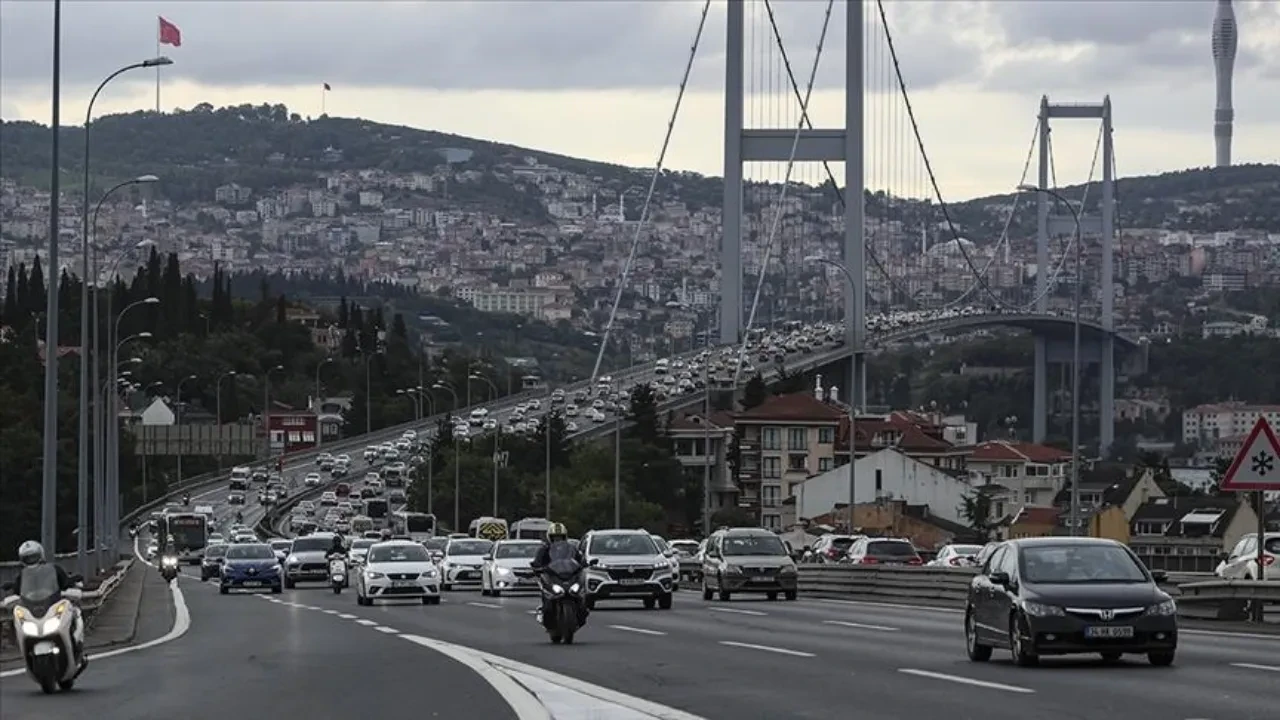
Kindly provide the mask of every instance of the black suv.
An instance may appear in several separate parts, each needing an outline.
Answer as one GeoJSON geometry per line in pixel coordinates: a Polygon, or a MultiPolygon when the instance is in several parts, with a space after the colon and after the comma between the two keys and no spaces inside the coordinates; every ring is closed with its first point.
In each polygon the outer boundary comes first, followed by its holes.
{"type": "Polygon", "coordinates": [[[964,622],[968,658],[979,663],[989,660],[995,647],[1010,649],[1015,665],[1035,665],[1041,656],[1097,653],[1110,662],[1126,654],[1145,654],[1154,666],[1172,665],[1177,647],[1178,625],[1176,603],[1156,585],[1164,573],[1149,571],[1127,546],[1115,541],[1097,538],[1047,537],[1006,541],[994,550],[970,585],[964,622]]]}

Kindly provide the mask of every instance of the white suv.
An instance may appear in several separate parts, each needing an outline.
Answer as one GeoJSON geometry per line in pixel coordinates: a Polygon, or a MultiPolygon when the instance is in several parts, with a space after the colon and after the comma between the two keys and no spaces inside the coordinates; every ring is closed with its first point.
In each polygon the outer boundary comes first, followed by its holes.
{"type": "Polygon", "coordinates": [[[359,605],[372,605],[378,599],[420,599],[424,605],[440,604],[440,578],[439,573],[427,550],[420,543],[404,540],[394,540],[374,544],[369,548],[356,578],[357,601],[359,605]]]}
{"type": "Polygon", "coordinates": [[[651,535],[643,530],[612,529],[589,532],[581,541],[581,548],[589,566],[587,570],[587,604],[590,609],[598,600],[615,599],[640,599],[648,610],[656,606],[665,610],[672,607],[676,579],[669,558],[663,554],[651,535]]]}
{"type": "Polygon", "coordinates": [[[1215,572],[1221,578],[1227,580],[1241,579],[1246,580],[1280,580],[1280,532],[1269,532],[1264,535],[1263,556],[1263,567],[1260,573],[1258,566],[1258,554],[1257,533],[1251,533],[1243,536],[1227,557],[1220,563],[1215,572]]]}

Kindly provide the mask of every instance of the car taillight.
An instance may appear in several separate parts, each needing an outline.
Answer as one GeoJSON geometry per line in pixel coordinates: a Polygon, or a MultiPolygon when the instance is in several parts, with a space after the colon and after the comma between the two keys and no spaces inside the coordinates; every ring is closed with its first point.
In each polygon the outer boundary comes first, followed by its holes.
{"type": "Polygon", "coordinates": [[[1264,554],[1262,561],[1264,566],[1270,566],[1274,564],[1276,559],[1276,556],[1269,554],[1264,554]]]}
{"type": "Polygon", "coordinates": [[[878,564],[878,560],[869,556],[865,556],[860,560],[860,564],[869,565],[878,564]]]}
{"type": "Polygon", "coordinates": [[[831,559],[838,559],[840,555],[839,549],[835,547],[828,548],[826,555],[831,559]]]}
{"type": "Polygon", "coordinates": [[[954,557],[949,560],[949,564],[956,567],[961,566],[963,562],[962,558],[958,557],[954,557]]]}
{"type": "MultiPolygon", "coordinates": [[[[908,560],[906,564],[915,566],[922,565],[923,561],[918,557],[912,558],[908,560]]],[[[954,559],[953,562],[954,565],[954,559]]]]}

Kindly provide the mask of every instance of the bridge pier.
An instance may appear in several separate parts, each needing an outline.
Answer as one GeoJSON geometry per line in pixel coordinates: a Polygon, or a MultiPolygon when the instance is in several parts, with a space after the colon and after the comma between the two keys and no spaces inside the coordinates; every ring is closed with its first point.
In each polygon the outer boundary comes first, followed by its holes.
{"type": "MultiPolygon", "coordinates": [[[[1115,411],[1114,404],[1116,374],[1114,336],[1105,333],[1098,337],[1082,337],[1080,353],[1082,383],[1091,367],[1097,366],[1099,379],[1099,448],[1108,448],[1114,440],[1115,411]]],[[[1048,371],[1051,365],[1061,365],[1069,370],[1074,358],[1074,345],[1072,339],[1046,334],[1035,334],[1036,355],[1034,371],[1033,432],[1033,442],[1043,442],[1047,434],[1048,406],[1048,371]]]]}

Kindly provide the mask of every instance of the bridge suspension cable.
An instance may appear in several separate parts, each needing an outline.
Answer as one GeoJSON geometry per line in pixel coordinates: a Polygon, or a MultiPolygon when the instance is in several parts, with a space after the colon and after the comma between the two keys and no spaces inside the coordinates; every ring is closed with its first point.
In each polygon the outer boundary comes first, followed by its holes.
{"type": "Polygon", "coordinates": [[[703,34],[711,2],[706,0],[702,9],[697,28],[679,86],[678,92],[666,130],[662,146],[655,164],[626,260],[620,274],[617,288],[608,320],[605,327],[591,377],[593,382],[598,375],[606,351],[622,296],[626,288],[629,274],[635,259],[642,234],[656,188],[657,182],[663,171],[666,156],[686,91],[687,85],[703,34]]]}

